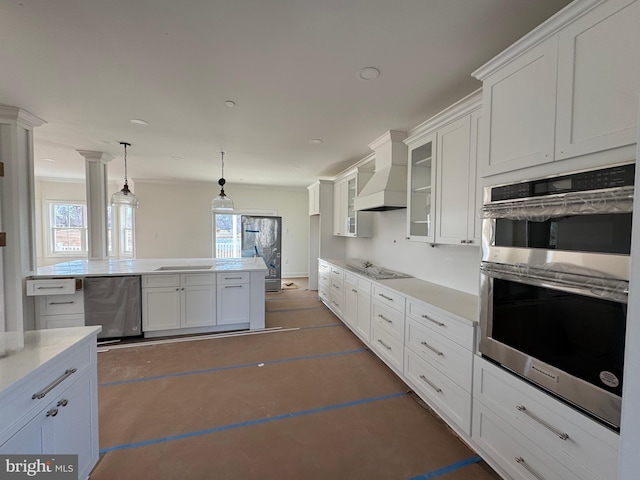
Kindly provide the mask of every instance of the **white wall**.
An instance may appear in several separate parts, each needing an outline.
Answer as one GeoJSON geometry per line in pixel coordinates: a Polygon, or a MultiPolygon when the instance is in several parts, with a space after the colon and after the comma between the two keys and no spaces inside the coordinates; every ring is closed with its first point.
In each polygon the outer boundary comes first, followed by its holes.
{"type": "MultiPolygon", "coordinates": [[[[201,183],[167,184],[137,179],[135,185],[135,193],[139,196],[141,205],[135,213],[135,230],[136,258],[199,258],[212,256],[212,222],[211,201],[219,192],[217,184],[201,183]]],[[[277,215],[282,217],[283,228],[282,249],[282,277],[308,276],[308,240],[309,236],[308,193],[306,189],[294,189],[239,186],[227,183],[224,190],[233,199],[235,208],[242,209],[277,210],[277,215]]]]}
{"type": "Polygon", "coordinates": [[[401,209],[373,213],[373,238],[348,239],[346,258],[362,258],[382,266],[408,274],[420,279],[477,295],[479,294],[479,266],[481,254],[480,247],[439,245],[435,247],[423,243],[406,240],[406,209],[401,209]]]}

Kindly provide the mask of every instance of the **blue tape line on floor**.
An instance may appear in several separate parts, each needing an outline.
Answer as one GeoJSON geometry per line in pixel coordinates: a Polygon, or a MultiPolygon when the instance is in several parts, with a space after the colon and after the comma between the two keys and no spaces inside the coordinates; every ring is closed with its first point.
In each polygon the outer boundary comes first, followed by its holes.
{"type": "Polygon", "coordinates": [[[464,467],[482,461],[482,458],[478,456],[472,456],[449,465],[417,476],[412,477],[408,480],[427,480],[436,478],[443,475],[447,474],[464,467]]]}
{"type": "Polygon", "coordinates": [[[101,383],[98,387],[103,387],[123,384],[134,383],[157,380],[167,378],[177,377],[200,374],[251,367],[255,367],[261,364],[265,365],[320,358],[344,355],[363,352],[369,350],[365,348],[359,349],[321,354],[297,357],[253,363],[249,364],[244,364],[192,371],[184,372],[133,379],[101,383]]]}
{"type": "Polygon", "coordinates": [[[128,449],[168,442],[213,433],[266,423],[333,410],[359,405],[395,398],[407,395],[407,392],[400,392],[392,394],[368,398],[305,410],[275,416],[220,426],[202,430],[148,440],[127,444],[118,445],[101,449],[98,453],[103,454],[113,451],[128,449]]]}

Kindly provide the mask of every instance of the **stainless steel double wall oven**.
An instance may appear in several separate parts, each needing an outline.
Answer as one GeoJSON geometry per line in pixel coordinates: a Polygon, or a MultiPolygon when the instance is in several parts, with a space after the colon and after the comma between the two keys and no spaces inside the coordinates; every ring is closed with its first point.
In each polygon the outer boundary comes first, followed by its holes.
{"type": "Polygon", "coordinates": [[[487,188],[484,193],[481,277],[481,335],[479,349],[482,354],[614,428],[620,428],[620,419],[628,288],[630,271],[632,210],[635,172],[634,163],[487,188]]]}

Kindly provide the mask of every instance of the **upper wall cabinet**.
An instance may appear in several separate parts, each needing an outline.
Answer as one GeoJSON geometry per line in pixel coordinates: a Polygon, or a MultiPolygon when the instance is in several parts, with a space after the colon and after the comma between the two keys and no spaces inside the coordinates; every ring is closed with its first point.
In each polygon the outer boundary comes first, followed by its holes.
{"type": "Polygon", "coordinates": [[[316,182],[311,185],[306,188],[308,188],[309,200],[308,207],[309,211],[309,215],[320,215],[320,182],[316,182]]]}
{"type": "Polygon", "coordinates": [[[640,9],[638,0],[577,0],[472,74],[482,82],[486,120],[485,138],[487,151],[481,158],[480,175],[484,177],[560,160],[599,153],[602,158],[596,161],[603,164],[621,160],[607,151],[634,144],[637,118],[638,92],[640,88],[640,9]]]}
{"type": "Polygon", "coordinates": [[[354,204],[355,198],[362,188],[363,184],[371,177],[372,173],[365,167],[351,172],[334,182],[334,214],[333,218],[334,228],[334,235],[338,236],[355,237],[372,237],[372,212],[364,211],[356,211],[354,204]]]}
{"type": "Polygon", "coordinates": [[[412,130],[405,141],[409,149],[408,156],[407,239],[435,244],[479,245],[480,230],[477,212],[481,204],[476,186],[476,157],[481,110],[482,91],[478,90],[412,130]]]}

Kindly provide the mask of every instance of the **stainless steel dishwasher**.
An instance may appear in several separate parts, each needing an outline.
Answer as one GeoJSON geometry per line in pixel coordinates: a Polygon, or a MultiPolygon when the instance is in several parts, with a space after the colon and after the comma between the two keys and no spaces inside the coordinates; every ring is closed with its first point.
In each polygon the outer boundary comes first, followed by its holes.
{"type": "Polygon", "coordinates": [[[141,285],[139,276],[106,276],[104,277],[85,277],[84,282],[84,299],[85,321],[86,326],[102,325],[102,331],[98,335],[98,339],[137,336],[142,335],[141,322],[141,285]]]}

